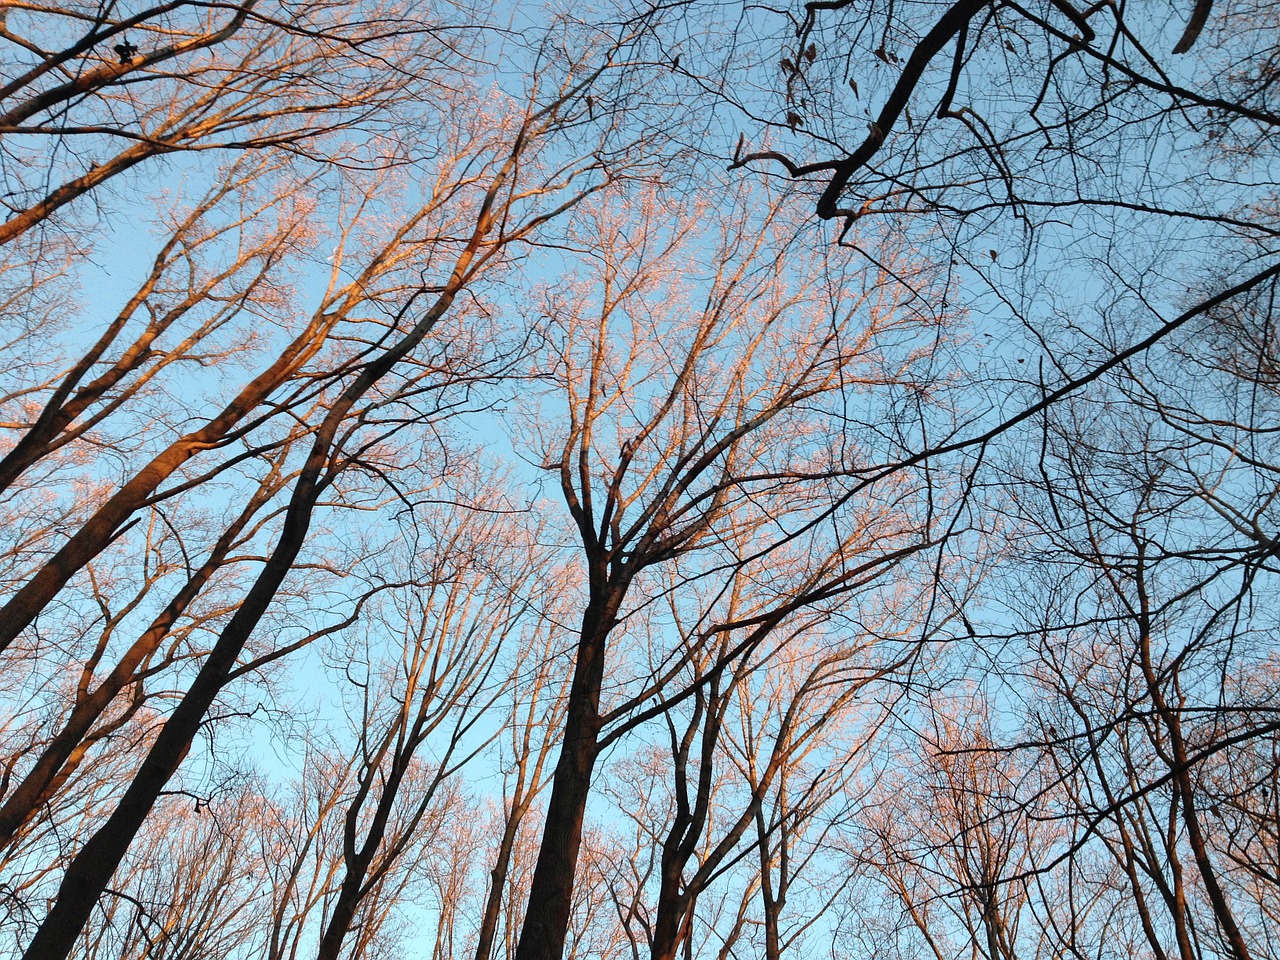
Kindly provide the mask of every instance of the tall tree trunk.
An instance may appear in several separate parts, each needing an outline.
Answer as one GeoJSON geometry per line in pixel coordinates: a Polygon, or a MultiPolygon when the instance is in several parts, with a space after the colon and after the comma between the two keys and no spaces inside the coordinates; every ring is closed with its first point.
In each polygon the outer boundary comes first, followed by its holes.
{"type": "Polygon", "coordinates": [[[1191,777],[1191,764],[1178,713],[1165,699],[1151,655],[1152,614],[1145,577],[1145,552],[1139,552],[1140,574],[1137,578],[1137,589],[1139,598],[1140,662],[1149,695],[1170,739],[1172,756],[1161,750],[1162,758],[1171,770],[1176,795],[1181,799],[1181,813],[1187,839],[1221,933],[1236,960],[1251,960],[1251,952],[1243,933],[1236,921],[1226,894],[1219,882],[1200,823],[1195,804],[1195,789],[1191,777]]]}
{"type": "Polygon", "coordinates": [[[151,657],[177,621],[220,568],[253,516],[275,490],[275,483],[264,483],[237,518],[220,536],[206,561],[197,569],[165,608],[133,643],[96,689],[89,690],[87,672],[70,714],[57,734],[52,737],[28,773],[0,804],[0,849],[10,843],[76,768],[87,750],[103,731],[100,726],[95,733],[93,726],[121,692],[132,683],[141,683],[137,671],[151,657]]]}
{"type": "Polygon", "coordinates": [[[584,612],[560,756],[555,770],[540,849],[531,884],[526,913],[514,960],[561,960],[569,926],[576,871],[593,771],[600,752],[598,739],[601,725],[599,709],[608,636],[626,589],[610,584],[601,587],[584,612]]]}
{"type": "Polygon", "coordinates": [[[245,600],[224,629],[199,674],[161,730],[155,742],[111,817],[88,841],[68,866],[53,906],[25,952],[23,960],[63,960],[69,956],[93,908],[150,811],[186,755],[214,699],[224,687],[240,653],[291,568],[306,536],[318,490],[313,476],[299,482],[279,544],[245,600]]]}
{"type": "Polygon", "coordinates": [[[335,438],[352,407],[426,336],[452,304],[465,279],[466,270],[492,220],[483,212],[477,231],[458,262],[448,286],[428,312],[400,342],[366,367],[334,404],[317,433],[292,494],[279,541],[250,591],[223,631],[197,677],[160,732],[154,745],[106,825],[93,835],[69,865],[53,907],[24,954],[24,960],[66,960],[92,910],[149,812],[188,752],[210,706],[227,681],[243,647],[289,573],[306,538],[316,502],[324,487],[321,480],[334,452],[335,438]]]}
{"type": "Polygon", "coordinates": [[[675,960],[681,944],[688,941],[691,923],[691,896],[680,892],[680,872],[668,877],[664,868],[651,943],[651,960],[675,960]]]}
{"type": "Polygon", "coordinates": [[[367,868],[367,863],[358,865],[350,865],[341,885],[338,898],[318,948],[317,960],[337,960],[343,942],[352,925],[358,908],[363,897],[362,885],[367,868]]]}
{"type": "Polygon", "coordinates": [[[34,621],[60,591],[78,573],[121,535],[132,515],[147,504],[158,488],[191,458],[221,442],[233,428],[262,404],[308,356],[318,350],[334,321],[332,316],[312,319],[303,333],[293,340],[270,367],[252,380],[227,406],[197,431],[184,435],[159,454],[95,510],[93,514],[41,568],[0,607],[0,652],[9,646],[34,621]]]}
{"type": "Polygon", "coordinates": [[[775,894],[773,886],[773,856],[769,843],[769,830],[765,820],[762,804],[758,804],[754,812],[754,816],[757,828],[760,869],[760,892],[763,911],[763,923],[765,934],[765,960],[779,960],[781,955],[780,920],[782,905],[781,900],[775,894]]]}
{"type": "MultiPolygon", "coordinates": [[[[358,790],[348,806],[344,820],[344,850],[345,872],[333,910],[319,945],[317,960],[337,960],[343,944],[352,927],[357,912],[368,891],[370,868],[385,838],[388,823],[412,760],[417,730],[407,730],[398,722],[390,727],[361,775],[358,790]],[[402,735],[407,739],[393,751],[390,770],[378,793],[373,815],[358,850],[357,843],[365,802],[380,776],[380,763],[388,748],[402,735]]],[[[424,795],[423,804],[434,794],[434,784],[424,795]]]]}
{"type": "Polygon", "coordinates": [[[520,791],[513,797],[511,811],[506,819],[491,875],[491,884],[480,926],[474,960],[490,960],[500,916],[504,892],[516,841],[521,823],[530,806],[532,796],[520,791]]]}

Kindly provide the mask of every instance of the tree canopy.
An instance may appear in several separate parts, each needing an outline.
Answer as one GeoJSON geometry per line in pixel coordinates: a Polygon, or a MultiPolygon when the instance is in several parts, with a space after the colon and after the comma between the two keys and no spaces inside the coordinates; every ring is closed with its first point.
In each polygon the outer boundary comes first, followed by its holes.
{"type": "Polygon", "coordinates": [[[0,5],[0,344],[0,943],[23,958],[560,958],[916,957],[1264,960],[1280,942],[1280,567],[1277,155],[1280,8],[1251,0],[1164,6],[1015,0],[612,3],[569,9],[427,0],[167,2],[0,5]]]}

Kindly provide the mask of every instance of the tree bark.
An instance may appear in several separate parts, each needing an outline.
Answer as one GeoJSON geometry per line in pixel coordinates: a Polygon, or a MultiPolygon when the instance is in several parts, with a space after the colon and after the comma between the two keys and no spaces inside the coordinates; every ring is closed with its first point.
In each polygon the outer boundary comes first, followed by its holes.
{"type": "Polygon", "coordinates": [[[71,862],[61,883],[56,901],[25,952],[23,960],[65,960],[70,954],[93,908],[150,811],[186,755],[214,699],[223,688],[245,643],[274,597],[304,542],[318,490],[313,476],[297,488],[278,546],[243,603],[225,628],[192,685],[161,730],[156,741],[111,817],[88,841],[71,862]]]}
{"type": "Polygon", "coordinates": [[[221,566],[256,511],[269,499],[272,489],[264,485],[236,519],[221,535],[206,561],[192,575],[166,607],[134,642],[100,684],[91,691],[87,689],[88,677],[84,679],[70,714],[60,730],[48,743],[30,770],[0,804],[0,849],[9,844],[75,769],[87,748],[97,737],[92,728],[118,695],[131,683],[139,682],[138,669],[151,657],[177,621],[221,566]]]}
{"type": "Polygon", "coordinates": [[[542,840],[530,890],[526,914],[514,960],[559,960],[563,955],[570,919],[576,871],[592,775],[600,750],[598,739],[601,727],[599,708],[608,638],[625,590],[615,584],[606,584],[588,604],[583,617],[560,757],[555,770],[542,840]]]}
{"type": "Polygon", "coordinates": [[[227,681],[243,647],[289,573],[306,538],[315,505],[323,488],[321,479],[331,457],[337,432],[354,404],[419,343],[452,305],[471,261],[491,221],[483,212],[479,227],[456,266],[448,287],[424,317],[399,343],[368,366],[336,401],[319,430],[291,497],[279,541],[248,595],[223,631],[198,676],[165,725],[118,806],[105,825],[93,835],[69,865],[53,907],[24,954],[24,960],[66,960],[92,910],[149,812],[188,752],[210,706],[227,681]]]}
{"type": "Polygon", "coordinates": [[[520,825],[529,807],[532,797],[519,792],[513,800],[511,811],[506,820],[491,875],[491,884],[480,926],[474,960],[490,960],[501,911],[503,896],[520,825]]]}

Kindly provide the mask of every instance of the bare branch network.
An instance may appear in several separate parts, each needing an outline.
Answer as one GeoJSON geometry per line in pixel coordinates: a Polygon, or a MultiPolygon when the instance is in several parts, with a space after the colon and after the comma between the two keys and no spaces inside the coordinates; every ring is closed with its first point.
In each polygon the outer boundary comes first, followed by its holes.
{"type": "Polygon", "coordinates": [[[764,7],[735,0],[612,0],[578,12],[436,0],[0,2],[0,952],[27,960],[384,960],[673,960],[844,956],[992,960],[1280,960],[1280,333],[1280,6],[1251,0],[1145,5],[1065,0],[817,0],[764,7]]]}

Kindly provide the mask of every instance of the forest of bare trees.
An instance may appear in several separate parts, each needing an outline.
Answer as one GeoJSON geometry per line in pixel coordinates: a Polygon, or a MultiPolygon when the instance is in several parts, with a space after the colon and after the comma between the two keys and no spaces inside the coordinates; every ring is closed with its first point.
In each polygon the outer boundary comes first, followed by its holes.
{"type": "Polygon", "coordinates": [[[436,0],[0,0],[0,956],[34,960],[578,960],[868,957],[880,960],[1263,960],[1280,958],[1280,268],[1280,6],[1260,0],[1077,3],[1073,0],[606,1],[590,6],[436,0]]]}

